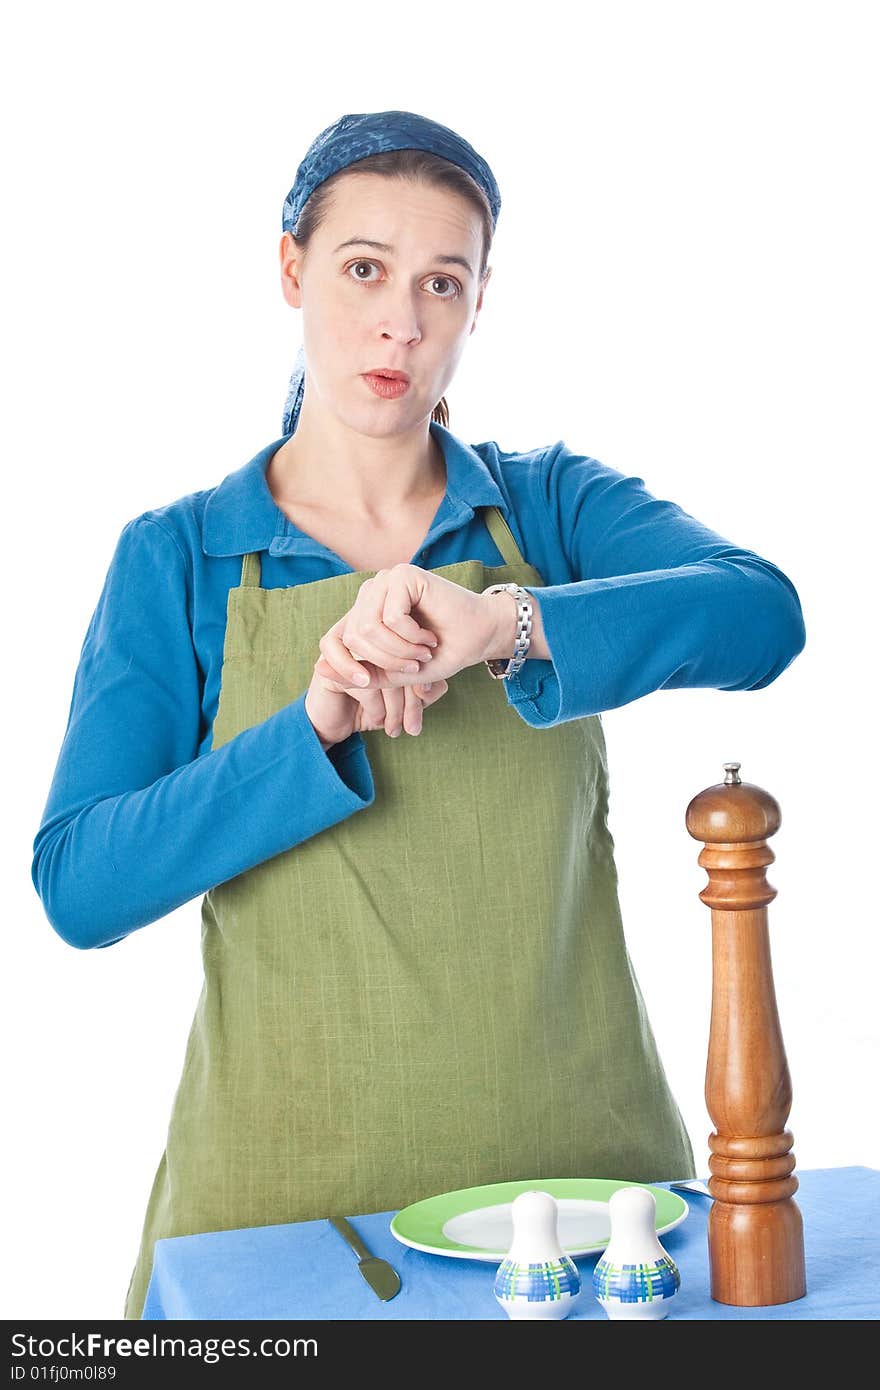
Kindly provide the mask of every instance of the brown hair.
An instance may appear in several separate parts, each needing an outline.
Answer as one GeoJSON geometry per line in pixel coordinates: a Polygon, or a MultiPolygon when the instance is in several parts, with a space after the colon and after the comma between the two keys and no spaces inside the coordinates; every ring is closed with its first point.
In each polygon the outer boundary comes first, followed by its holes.
{"type": "MultiPolygon", "coordinates": [[[[407,179],[449,189],[469,201],[480,214],[483,230],[483,245],[478,279],[485,277],[494,228],[491,210],[483,191],[463,168],[433,153],[416,149],[406,149],[383,152],[363,158],[339,171],[320,184],[309,197],[298,218],[295,242],[304,251],[311,237],[322,221],[333,187],[349,173],[374,173],[390,178],[407,179]]],[[[448,427],[449,413],[446,398],[442,397],[433,410],[431,419],[448,427]]]]}

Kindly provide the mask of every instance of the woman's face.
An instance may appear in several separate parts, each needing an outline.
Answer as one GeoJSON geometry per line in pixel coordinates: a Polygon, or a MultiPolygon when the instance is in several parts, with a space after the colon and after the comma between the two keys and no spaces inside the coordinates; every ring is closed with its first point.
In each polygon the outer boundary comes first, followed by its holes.
{"type": "Polygon", "coordinates": [[[450,383],[467,338],[474,329],[487,279],[478,283],[483,227],[477,211],[460,195],[420,183],[367,174],[350,174],[335,185],[324,217],[304,254],[286,232],[280,241],[282,285],[287,303],[303,310],[303,343],[307,365],[306,394],[317,393],[323,407],[360,432],[377,436],[407,432],[428,418],[450,383]],[[402,395],[387,400],[375,394],[363,375],[381,367],[407,372],[411,383],[402,395]]]}

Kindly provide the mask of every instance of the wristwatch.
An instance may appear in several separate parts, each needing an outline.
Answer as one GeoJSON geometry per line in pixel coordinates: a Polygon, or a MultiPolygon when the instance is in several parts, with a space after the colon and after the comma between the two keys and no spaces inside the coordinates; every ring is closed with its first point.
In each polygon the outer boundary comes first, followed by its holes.
{"type": "Polygon", "coordinates": [[[495,679],[507,678],[516,673],[525,662],[529,647],[532,628],[532,595],[520,585],[515,583],[498,583],[490,586],[481,592],[485,594],[507,591],[514,593],[518,601],[517,628],[514,650],[510,659],[492,659],[485,662],[491,676],[495,679]]]}

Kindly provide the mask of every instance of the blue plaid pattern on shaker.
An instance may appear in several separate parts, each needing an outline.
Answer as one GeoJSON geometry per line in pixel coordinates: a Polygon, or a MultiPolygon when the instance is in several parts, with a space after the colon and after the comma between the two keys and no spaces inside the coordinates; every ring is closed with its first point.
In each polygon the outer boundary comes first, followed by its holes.
{"type": "Polygon", "coordinates": [[[661,1259],[651,1262],[616,1265],[602,1259],[597,1262],[593,1274],[593,1289],[597,1298],[615,1299],[625,1303],[644,1302],[671,1296],[680,1288],[680,1273],[674,1261],[666,1255],[661,1259]]]}
{"type": "Polygon", "coordinates": [[[494,1293],[501,1298],[523,1298],[529,1301],[553,1301],[561,1298],[567,1294],[574,1295],[580,1291],[581,1283],[579,1272],[573,1261],[565,1255],[561,1260],[530,1263],[521,1263],[506,1258],[500,1265],[494,1282],[494,1293]]]}

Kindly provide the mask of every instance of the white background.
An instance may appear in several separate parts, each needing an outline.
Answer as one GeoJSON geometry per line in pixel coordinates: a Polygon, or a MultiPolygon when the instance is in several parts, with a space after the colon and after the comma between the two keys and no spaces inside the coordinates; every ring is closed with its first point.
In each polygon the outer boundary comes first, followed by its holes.
{"type": "Polygon", "coordinates": [[[877,1164],[877,909],[871,885],[877,854],[875,732],[878,224],[876,210],[877,49],[871,5],[786,3],[430,6],[177,4],[33,4],[7,20],[1,88],[4,111],[4,509],[5,951],[2,1019],[5,1093],[3,1315],[36,1318],[120,1317],[201,979],[198,900],[106,951],[74,951],[51,930],[30,879],[31,853],[64,730],[80,647],[122,525],[141,511],[217,483],[280,433],[281,409],[301,327],[279,291],[280,207],[311,139],[344,112],[410,108],[458,129],[492,165],[504,199],[483,312],[448,395],[454,433],[520,450],[565,439],[777,564],[794,580],[804,608],[808,645],[788,670],[764,691],[660,691],[604,716],[611,775],[611,812],[628,943],[668,1073],[705,1174],[711,1125],[703,1099],[711,985],[710,914],[697,897],[707,880],[684,822],[686,806],[733,759],[782,806],[769,918],[778,1004],[795,1093],[790,1120],[798,1168],[877,1164]]]}

